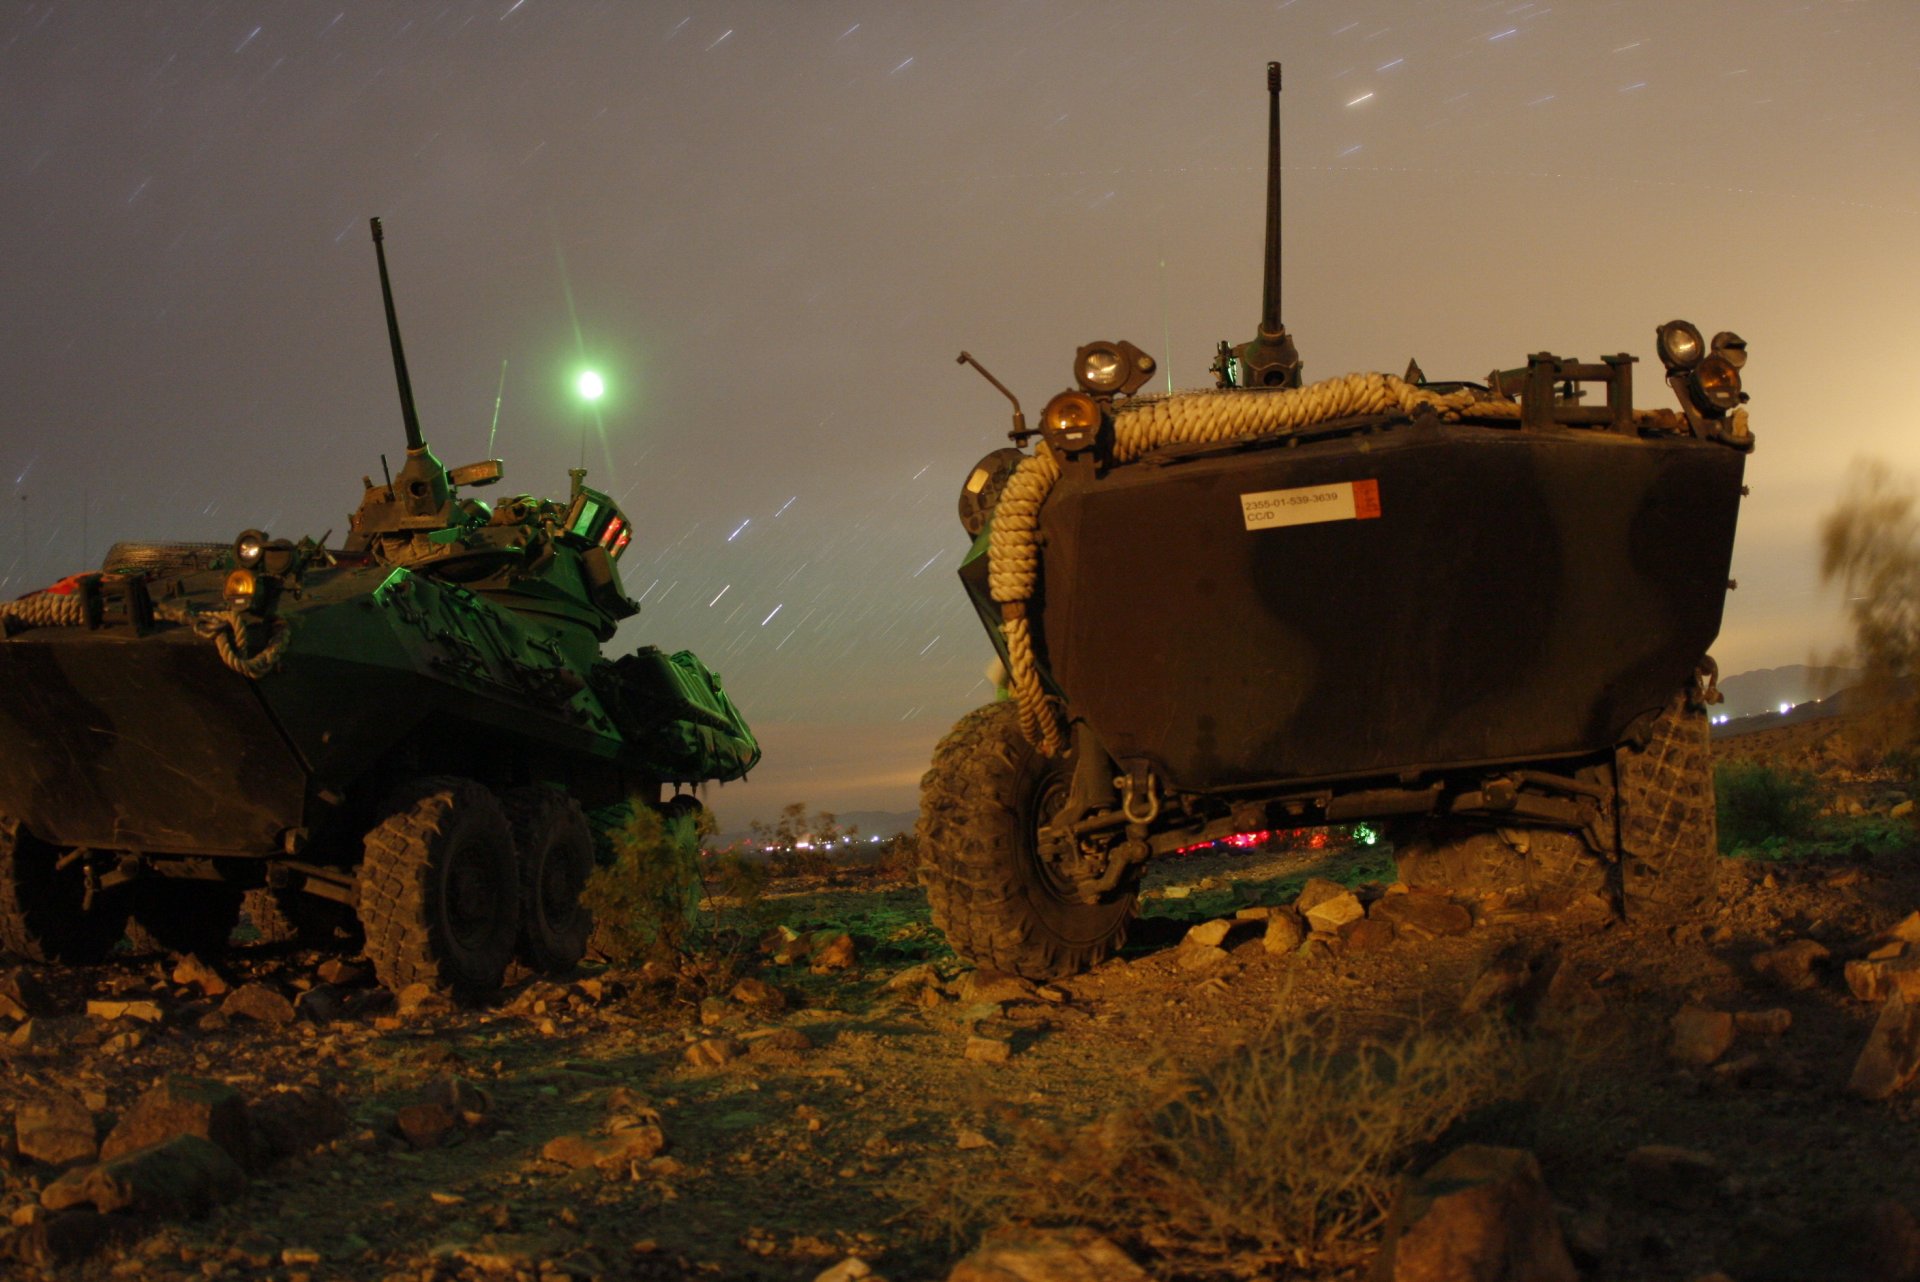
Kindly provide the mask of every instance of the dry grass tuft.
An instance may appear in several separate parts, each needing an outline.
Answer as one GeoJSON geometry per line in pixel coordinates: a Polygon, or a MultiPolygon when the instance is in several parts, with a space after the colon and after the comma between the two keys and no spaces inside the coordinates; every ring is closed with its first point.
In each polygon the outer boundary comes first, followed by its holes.
{"type": "Polygon", "coordinates": [[[1077,1131],[1036,1129],[1020,1136],[997,1167],[963,1163],[927,1195],[927,1211],[959,1241],[1006,1223],[1089,1225],[1164,1257],[1207,1258],[1236,1274],[1256,1265],[1352,1262],[1360,1239],[1379,1226],[1390,1205],[1396,1181],[1421,1150],[1463,1122],[1527,1110],[1573,1089],[1569,1048],[1522,1037],[1494,1020],[1455,1028],[1414,1030],[1395,1038],[1347,1036],[1332,1019],[1279,1026],[1198,1071],[1160,1073],[1134,1102],[1077,1131]]]}

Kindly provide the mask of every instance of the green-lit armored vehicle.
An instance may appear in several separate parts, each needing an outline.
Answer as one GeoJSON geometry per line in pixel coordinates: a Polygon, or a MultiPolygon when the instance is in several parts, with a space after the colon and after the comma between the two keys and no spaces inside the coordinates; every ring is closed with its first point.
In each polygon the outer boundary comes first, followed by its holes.
{"type": "Polygon", "coordinates": [[[1501,832],[1532,857],[1598,864],[1627,912],[1685,908],[1711,890],[1715,833],[1703,703],[1716,697],[1707,650],[1720,624],[1750,436],[1740,379],[1745,343],[1676,321],[1658,327],[1657,347],[1678,410],[1635,410],[1629,355],[1587,364],[1542,352],[1479,383],[1360,373],[1303,386],[1294,342],[1280,321],[1278,66],[1271,66],[1266,307],[1254,340],[1218,350],[1216,389],[1148,396],[1155,361],[1128,342],[1089,342],[1074,357],[1075,387],[1054,397],[1030,432],[1015,400],[1013,447],[991,452],[966,478],[959,509],[973,546],[960,575],[1009,671],[1010,698],[967,715],[940,746],[923,783],[920,833],[934,918],[964,957],[1034,977],[1064,973],[1095,962],[1122,941],[1145,859],[1239,831],[1388,819],[1405,846],[1457,849],[1501,832]]]}
{"type": "Polygon", "coordinates": [[[225,942],[242,907],[273,934],[352,910],[379,978],[391,988],[422,981],[479,994],[497,986],[516,951],[536,969],[562,969],[581,959],[592,923],[579,897],[596,848],[586,812],[653,804],[683,828],[697,803],[678,786],[743,777],[760,750],[714,674],[692,655],[645,648],[611,661],[599,649],[638,607],[622,589],[618,563],[632,536],[626,515],[577,471],[563,501],[520,495],[488,506],[465,493],[502,478],[498,460],[448,470],[430,452],[417,422],[376,219],[373,228],[408,445],[404,465],[365,489],[341,548],[244,532],[230,545],[118,545],[105,566],[0,608],[0,950],[38,961],[97,961],[129,930],[166,947],[207,950],[225,942]]]}

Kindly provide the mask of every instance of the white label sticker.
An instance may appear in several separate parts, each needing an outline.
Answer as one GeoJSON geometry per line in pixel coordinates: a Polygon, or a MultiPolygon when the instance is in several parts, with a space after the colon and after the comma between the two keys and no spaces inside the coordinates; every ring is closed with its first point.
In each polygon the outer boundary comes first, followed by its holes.
{"type": "Polygon", "coordinates": [[[1243,494],[1241,498],[1246,529],[1253,530],[1331,521],[1378,518],[1381,514],[1378,480],[1363,480],[1243,494]]]}

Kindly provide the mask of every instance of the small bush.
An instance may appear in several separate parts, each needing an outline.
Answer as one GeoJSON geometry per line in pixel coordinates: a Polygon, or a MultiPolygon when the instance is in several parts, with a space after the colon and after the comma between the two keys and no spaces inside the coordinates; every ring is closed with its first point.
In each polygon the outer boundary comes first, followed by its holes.
{"type": "Polygon", "coordinates": [[[689,951],[702,889],[697,839],[689,842],[685,833],[672,832],[659,813],[648,805],[627,806],[621,820],[602,829],[607,845],[607,858],[589,876],[581,897],[595,917],[596,945],[618,962],[675,961],[689,951]]]}
{"type": "Polygon", "coordinates": [[[1819,805],[1816,780],[1810,774],[1758,762],[1725,762],[1715,769],[1715,783],[1719,842],[1722,853],[1761,847],[1770,841],[1810,839],[1816,834],[1819,805]]]}
{"type": "Polygon", "coordinates": [[[1567,1061],[1491,1022],[1464,1029],[1416,1031],[1399,1040],[1347,1039],[1330,1020],[1319,1027],[1291,1024],[1197,1072],[1166,1075],[1139,1102],[1079,1131],[1040,1131],[1021,1138],[1004,1163],[987,1172],[965,1167],[950,1186],[929,1189],[928,1210],[958,1238],[1002,1222],[1088,1224],[1129,1240],[1245,1259],[1256,1253],[1324,1252],[1376,1229],[1389,1208],[1396,1180],[1420,1149],[1489,1107],[1539,1098],[1565,1083],[1567,1061]]]}

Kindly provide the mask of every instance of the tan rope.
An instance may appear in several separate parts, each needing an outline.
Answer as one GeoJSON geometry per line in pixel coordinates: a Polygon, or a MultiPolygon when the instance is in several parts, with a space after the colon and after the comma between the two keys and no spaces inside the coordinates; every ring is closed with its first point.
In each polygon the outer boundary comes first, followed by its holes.
{"type": "Polygon", "coordinates": [[[65,594],[42,591],[11,601],[0,602],[0,619],[13,623],[15,629],[39,627],[81,627],[85,621],[83,601],[77,593],[65,594]]]}

